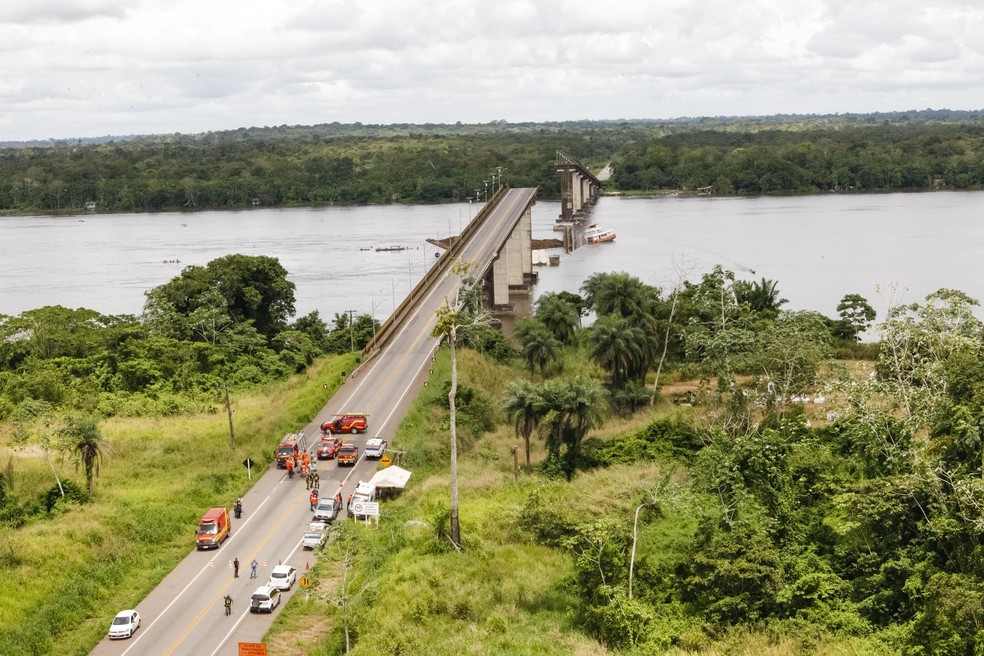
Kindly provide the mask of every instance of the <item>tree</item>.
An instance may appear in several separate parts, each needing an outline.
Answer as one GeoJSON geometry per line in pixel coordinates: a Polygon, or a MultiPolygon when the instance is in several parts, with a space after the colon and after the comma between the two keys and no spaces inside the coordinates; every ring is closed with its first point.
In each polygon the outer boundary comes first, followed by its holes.
{"type": "Polygon", "coordinates": [[[844,338],[856,342],[860,341],[860,334],[867,330],[876,317],[876,312],[864,297],[857,294],[847,294],[841,299],[836,308],[840,316],[839,335],[844,338]]]}
{"type": "Polygon", "coordinates": [[[525,451],[527,472],[531,472],[530,439],[545,412],[545,403],[541,388],[528,381],[518,381],[513,383],[507,388],[503,406],[508,417],[513,423],[517,436],[522,437],[525,443],[525,451]]]}
{"type": "Polygon", "coordinates": [[[763,277],[760,282],[750,282],[742,280],[736,280],[733,286],[736,302],[740,305],[747,305],[751,311],[758,313],[768,313],[773,314],[777,313],[781,305],[788,303],[788,299],[779,298],[778,282],[763,277]]]}
{"type": "Polygon", "coordinates": [[[542,322],[535,318],[525,318],[518,324],[516,331],[516,336],[519,340],[531,374],[537,369],[545,380],[548,368],[553,364],[559,361],[563,345],[542,322]]]}
{"type": "MultiPolygon", "coordinates": [[[[257,332],[268,339],[285,328],[288,320],[294,313],[294,284],[287,279],[287,272],[276,258],[264,256],[250,256],[235,254],[212,260],[205,267],[187,266],[177,278],[148,292],[144,310],[145,320],[156,329],[174,337],[191,338],[195,331],[189,321],[197,309],[205,308],[210,315],[215,312],[218,296],[223,299],[228,316],[237,324],[251,322],[257,332]]],[[[195,324],[208,317],[198,316],[195,324]]]]}
{"type": "Polygon", "coordinates": [[[62,448],[69,453],[78,466],[82,467],[85,474],[88,493],[91,497],[93,490],[93,478],[98,475],[101,462],[107,450],[106,444],[102,439],[101,432],[95,419],[89,418],[69,417],[65,426],[60,429],[59,433],[62,439],[62,448]]]}
{"type": "Polygon", "coordinates": [[[11,419],[14,423],[14,437],[17,444],[24,444],[30,441],[36,442],[42,450],[48,463],[62,498],[65,496],[64,488],[53,464],[50,453],[52,447],[50,429],[54,419],[54,411],[52,406],[49,402],[29,399],[20,403],[11,414],[11,419]]]}
{"type": "Polygon", "coordinates": [[[455,548],[460,549],[462,545],[460,529],[457,469],[457,416],[455,400],[458,388],[456,347],[459,331],[465,331],[470,326],[482,323],[487,323],[490,317],[487,313],[476,313],[474,290],[479,286],[474,278],[465,278],[473,265],[458,258],[451,264],[451,272],[460,279],[454,300],[446,299],[445,304],[436,311],[437,320],[432,332],[433,337],[445,338],[448,342],[451,358],[451,384],[448,395],[450,414],[450,445],[451,495],[450,517],[451,531],[450,539],[455,548]]]}
{"type": "Polygon", "coordinates": [[[550,458],[554,459],[568,478],[572,477],[578,462],[581,443],[588,431],[599,423],[606,403],[605,394],[598,382],[592,379],[579,376],[574,378],[548,382],[543,389],[545,409],[544,422],[547,428],[547,447],[550,458]],[[561,447],[565,448],[562,459],[561,455],[561,447]]]}
{"type": "Polygon", "coordinates": [[[631,371],[646,370],[641,365],[645,359],[647,351],[647,338],[641,328],[633,325],[627,319],[614,315],[600,317],[589,330],[588,341],[591,357],[610,373],[612,386],[617,389],[623,389],[631,371]]]}
{"type": "Polygon", "coordinates": [[[539,298],[536,305],[535,317],[547,327],[556,339],[565,344],[569,344],[572,340],[576,329],[580,322],[580,317],[578,308],[556,294],[548,293],[539,298]]]}
{"type": "Polygon", "coordinates": [[[819,368],[831,355],[831,338],[825,317],[815,312],[783,312],[758,335],[758,350],[759,365],[768,380],[773,383],[776,395],[787,400],[792,394],[804,392],[815,383],[819,368]]]}
{"type": "Polygon", "coordinates": [[[658,290],[642,283],[639,279],[624,272],[616,273],[598,273],[591,276],[583,283],[581,289],[589,306],[593,308],[598,315],[617,314],[624,317],[644,315],[651,309],[651,303],[658,295],[658,290]]]}

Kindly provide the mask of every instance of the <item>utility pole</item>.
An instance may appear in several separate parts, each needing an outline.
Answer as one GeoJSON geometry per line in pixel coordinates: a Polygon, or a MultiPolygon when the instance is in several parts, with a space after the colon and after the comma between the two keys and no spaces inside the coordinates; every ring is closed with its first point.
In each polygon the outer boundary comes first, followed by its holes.
{"type": "Polygon", "coordinates": [[[353,351],[355,351],[354,333],[354,321],[353,317],[355,310],[349,309],[351,310],[347,310],[350,320],[350,327],[351,349],[353,351]]]}
{"type": "Polygon", "coordinates": [[[226,378],[223,375],[223,381],[225,393],[225,401],[227,408],[231,441],[231,448],[236,449],[236,443],[233,422],[233,418],[228,387],[226,378]]]}

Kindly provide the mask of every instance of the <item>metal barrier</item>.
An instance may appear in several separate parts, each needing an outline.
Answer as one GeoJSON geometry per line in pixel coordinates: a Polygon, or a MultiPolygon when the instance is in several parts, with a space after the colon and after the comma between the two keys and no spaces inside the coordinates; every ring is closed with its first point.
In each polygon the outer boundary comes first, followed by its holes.
{"type": "Polygon", "coordinates": [[[461,245],[471,238],[508,190],[508,187],[503,186],[498,188],[476,215],[466,226],[459,236],[438,259],[391,315],[382,324],[363,350],[363,355],[369,355],[381,348],[392,335],[395,329],[409,313],[415,303],[434,282],[440,279],[461,250],[461,245]]]}

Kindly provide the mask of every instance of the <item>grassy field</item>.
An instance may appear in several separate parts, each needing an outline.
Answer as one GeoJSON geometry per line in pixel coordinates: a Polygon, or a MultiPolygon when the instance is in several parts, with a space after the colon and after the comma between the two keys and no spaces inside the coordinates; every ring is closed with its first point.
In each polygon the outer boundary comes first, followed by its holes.
{"type": "MultiPolygon", "coordinates": [[[[249,487],[242,461],[248,455],[264,470],[270,461],[273,448],[282,435],[309,422],[343,380],[342,373],[353,369],[355,355],[323,360],[289,381],[235,397],[233,404],[237,447],[232,450],[226,413],[162,419],[112,419],[101,423],[102,436],[111,446],[95,484],[94,499],[86,505],[57,506],[52,516],[17,529],[0,528],[0,576],[16,594],[0,595],[0,655],[86,654],[103,636],[116,610],[135,605],[191,550],[190,532],[204,508],[230,504],[249,487]]],[[[54,483],[44,459],[31,452],[5,449],[0,456],[9,461],[18,498],[31,498],[54,483]]],[[[70,464],[56,460],[61,476],[82,483],[81,477],[70,464]]]]}

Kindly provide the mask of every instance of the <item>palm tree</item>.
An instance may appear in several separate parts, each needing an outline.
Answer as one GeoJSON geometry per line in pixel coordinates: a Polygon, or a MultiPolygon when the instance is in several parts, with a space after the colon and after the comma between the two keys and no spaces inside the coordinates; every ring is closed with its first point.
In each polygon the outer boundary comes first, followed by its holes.
{"type": "Polygon", "coordinates": [[[658,290],[643,283],[636,277],[624,272],[615,273],[598,273],[591,276],[584,282],[581,288],[589,305],[598,315],[617,314],[626,317],[648,313],[651,302],[658,294],[658,290]]]}
{"type": "Polygon", "coordinates": [[[735,281],[733,288],[738,305],[746,304],[753,312],[769,312],[776,313],[783,304],[788,303],[788,299],[779,298],[778,282],[763,277],[760,282],[749,282],[741,280],[735,281]]]}
{"type": "Polygon", "coordinates": [[[88,494],[91,496],[93,491],[93,478],[98,475],[101,462],[107,449],[106,443],[102,440],[101,433],[97,421],[91,418],[82,418],[70,417],[66,426],[59,431],[64,441],[64,448],[71,455],[77,466],[81,466],[85,473],[88,494]]]}
{"type": "Polygon", "coordinates": [[[589,430],[600,422],[606,403],[604,391],[598,382],[592,379],[579,376],[571,379],[548,382],[543,388],[545,420],[548,427],[547,438],[547,446],[550,457],[558,460],[568,478],[572,476],[576,467],[580,451],[581,442],[589,430]],[[560,456],[562,445],[566,449],[562,460],[560,456]]]}
{"type": "Polygon", "coordinates": [[[563,345],[543,323],[534,318],[529,318],[520,322],[516,330],[516,335],[522,345],[523,352],[531,373],[539,369],[541,377],[545,379],[547,370],[551,365],[560,360],[563,345]]]}
{"type": "Polygon", "coordinates": [[[450,412],[450,468],[451,486],[449,518],[450,522],[450,539],[455,548],[462,549],[459,515],[459,501],[457,467],[457,417],[456,413],[457,373],[456,342],[460,331],[465,331],[470,327],[488,323],[491,317],[487,312],[482,312],[470,301],[475,298],[474,290],[479,286],[479,281],[467,276],[473,264],[458,258],[451,264],[451,272],[460,279],[454,301],[448,299],[436,312],[437,320],[431,336],[447,339],[451,358],[451,383],[448,396],[450,412]]]}
{"type": "Polygon", "coordinates": [[[522,437],[525,443],[526,468],[527,472],[531,472],[530,438],[544,415],[545,411],[545,401],[543,395],[542,388],[528,381],[519,381],[511,384],[507,389],[503,404],[503,408],[514,425],[517,436],[522,437]]]}
{"type": "Polygon", "coordinates": [[[631,373],[645,372],[648,364],[649,341],[645,333],[640,327],[633,325],[629,320],[615,316],[603,316],[593,325],[588,334],[588,344],[592,358],[605,369],[611,373],[613,387],[619,389],[623,388],[631,373]]]}
{"type": "Polygon", "coordinates": [[[576,329],[580,322],[580,317],[578,308],[554,293],[548,293],[540,297],[536,304],[535,317],[539,320],[550,330],[554,337],[563,343],[568,344],[572,341],[576,329]]]}

